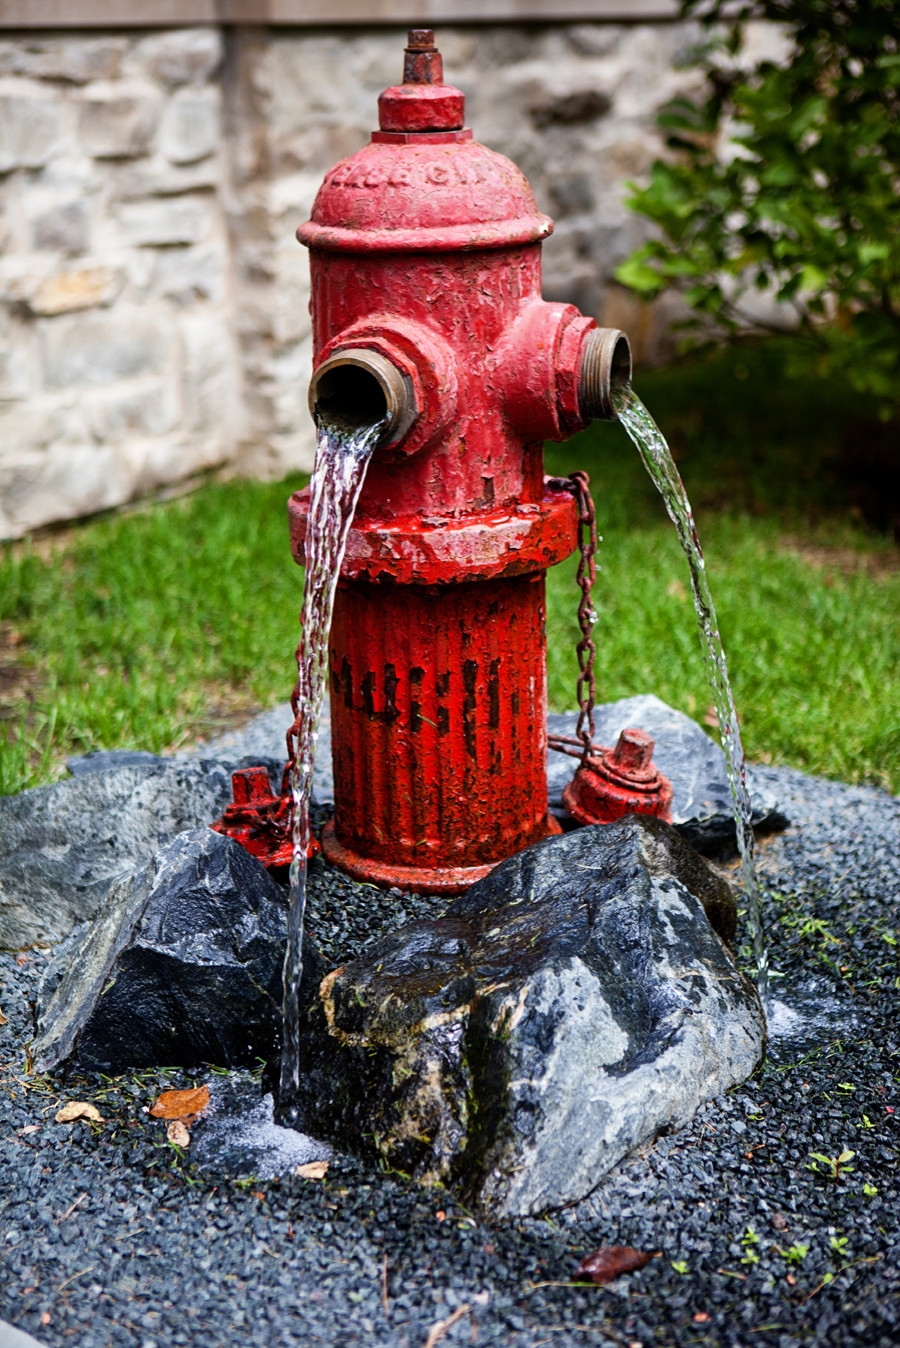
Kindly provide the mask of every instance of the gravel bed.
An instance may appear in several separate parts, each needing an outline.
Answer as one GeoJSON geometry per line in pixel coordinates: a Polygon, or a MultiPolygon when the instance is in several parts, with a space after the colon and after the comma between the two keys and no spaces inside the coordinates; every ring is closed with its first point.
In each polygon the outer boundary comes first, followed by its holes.
{"type": "MultiPolygon", "coordinates": [[[[900,805],[886,794],[771,769],[761,771],[794,821],[792,829],[762,841],[760,853],[778,1004],[767,1063],[751,1082],[701,1110],[692,1125],[656,1141],[605,1179],[591,1197],[563,1214],[492,1228],[477,1222],[443,1190],[427,1190],[336,1156],[323,1180],[240,1175],[238,1162],[201,1156],[201,1122],[183,1153],[145,1111],[161,1088],[193,1084],[205,1075],[148,1070],[112,1080],[80,1076],[32,1079],[23,1076],[35,988],[51,951],[32,950],[0,957],[0,1006],[8,1021],[0,1041],[0,1316],[50,1345],[124,1346],[361,1344],[422,1348],[437,1321],[451,1322],[435,1343],[527,1345],[689,1345],[897,1344],[900,1340],[900,1174],[898,1166],[900,975],[900,805]],[[657,1255],[645,1267],[604,1287],[571,1283],[581,1258],[604,1244],[630,1245],[657,1255]],[[104,1123],[55,1123],[63,1100],[93,1100],[104,1123]]],[[[316,862],[310,894],[310,930],[329,959],[341,962],[391,926],[440,909],[440,901],[385,893],[353,883],[316,862]]],[[[259,1085],[248,1074],[227,1078],[207,1073],[218,1097],[246,1098],[260,1130],[259,1085]]]]}

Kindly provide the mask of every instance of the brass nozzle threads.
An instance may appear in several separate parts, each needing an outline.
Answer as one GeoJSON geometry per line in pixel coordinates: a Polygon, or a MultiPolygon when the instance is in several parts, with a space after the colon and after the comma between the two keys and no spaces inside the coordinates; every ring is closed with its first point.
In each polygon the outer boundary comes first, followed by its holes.
{"type": "Polygon", "coordinates": [[[583,344],[578,380],[579,408],[585,421],[597,419],[615,420],[616,414],[612,400],[613,390],[630,385],[632,375],[632,361],[630,345],[627,336],[620,330],[609,328],[596,328],[587,333],[583,344]]]}

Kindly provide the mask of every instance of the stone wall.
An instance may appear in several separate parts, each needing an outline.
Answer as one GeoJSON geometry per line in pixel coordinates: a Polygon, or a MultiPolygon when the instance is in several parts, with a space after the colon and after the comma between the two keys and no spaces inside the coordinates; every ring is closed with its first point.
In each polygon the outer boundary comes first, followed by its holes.
{"type": "MultiPolygon", "coordinates": [[[[305,396],[311,356],[306,259],[293,237],[328,166],[363,143],[376,123],[376,95],[401,75],[403,37],[398,30],[197,27],[146,33],[11,35],[0,41],[0,534],[13,538],[39,525],[108,508],[223,464],[268,477],[311,464],[313,443],[305,396]]],[[[660,148],[654,120],[657,107],[693,78],[677,65],[694,36],[686,24],[582,24],[442,28],[438,35],[448,79],[464,89],[475,136],[517,160],[558,229],[545,246],[545,292],[630,331],[640,359],[658,359],[670,349],[665,309],[638,307],[611,279],[614,267],[643,237],[643,225],[624,208],[625,182],[642,174],[660,148]]]]}

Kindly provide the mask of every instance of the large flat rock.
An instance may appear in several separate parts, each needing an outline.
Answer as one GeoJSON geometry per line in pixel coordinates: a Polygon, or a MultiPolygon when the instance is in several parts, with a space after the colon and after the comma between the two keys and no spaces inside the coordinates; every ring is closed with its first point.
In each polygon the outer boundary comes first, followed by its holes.
{"type": "Polygon", "coordinates": [[[382,940],[365,958],[345,965],[326,977],[305,1019],[300,1128],[425,1181],[448,1183],[489,1217],[537,1213],[582,1199],[620,1158],[661,1131],[688,1121],[700,1104],[748,1077],[763,1058],[766,1022],[754,987],[736,969],[722,936],[734,934],[734,897],[729,887],[674,830],[658,821],[631,816],[608,826],[583,829],[528,849],[499,866],[436,920],[415,922],[382,940]]]}

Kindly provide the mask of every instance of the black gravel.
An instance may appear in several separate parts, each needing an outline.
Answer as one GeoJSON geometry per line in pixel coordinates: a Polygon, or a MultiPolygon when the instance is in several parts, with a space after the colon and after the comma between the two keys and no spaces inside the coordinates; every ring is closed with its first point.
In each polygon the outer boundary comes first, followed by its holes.
{"type": "MultiPolygon", "coordinates": [[[[51,951],[2,956],[0,1006],[6,1015],[0,1081],[0,1315],[50,1345],[256,1345],[358,1344],[422,1348],[431,1327],[468,1305],[440,1341],[445,1344],[688,1345],[898,1344],[900,1338],[900,1169],[898,1165],[900,959],[900,806],[885,794],[772,769],[762,772],[795,822],[788,832],[764,840],[760,849],[777,998],[787,1006],[766,1064],[751,1082],[701,1110],[692,1125],[657,1141],[606,1179],[590,1199],[552,1218],[490,1228],[476,1223],[442,1190],[428,1191],[346,1160],[334,1159],[324,1180],[227,1178],[166,1143],[164,1127],[144,1112],[161,1087],[192,1084],[196,1078],[180,1072],[142,1072],[119,1078],[30,1079],[23,1075],[36,983],[51,951]],[[658,1254],[647,1266],[605,1287],[571,1285],[582,1257],[603,1244],[631,1245],[658,1254]],[[106,1122],[56,1124],[54,1114],[70,1098],[94,1101],[106,1122]]],[[[352,883],[316,862],[310,902],[311,931],[327,958],[340,962],[390,927],[435,909],[437,901],[385,893],[352,883]]]]}

